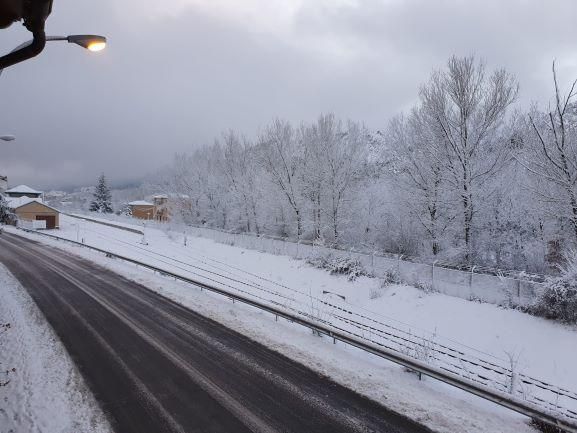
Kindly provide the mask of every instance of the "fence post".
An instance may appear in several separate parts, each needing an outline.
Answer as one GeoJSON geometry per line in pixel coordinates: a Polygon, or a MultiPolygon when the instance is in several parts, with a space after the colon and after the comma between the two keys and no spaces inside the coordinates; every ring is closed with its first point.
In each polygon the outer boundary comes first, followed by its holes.
{"type": "Polygon", "coordinates": [[[401,261],[404,256],[405,255],[401,254],[398,256],[397,273],[400,279],[401,276],[400,273],[400,265],[401,261]]]}
{"type": "Polygon", "coordinates": [[[435,266],[438,261],[439,260],[435,260],[432,265],[431,282],[431,287],[434,291],[435,289],[435,266]]]}
{"type": "Polygon", "coordinates": [[[475,265],[471,267],[470,280],[469,282],[470,294],[473,295],[473,281],[474,271],[476,267],[475,265]]]}

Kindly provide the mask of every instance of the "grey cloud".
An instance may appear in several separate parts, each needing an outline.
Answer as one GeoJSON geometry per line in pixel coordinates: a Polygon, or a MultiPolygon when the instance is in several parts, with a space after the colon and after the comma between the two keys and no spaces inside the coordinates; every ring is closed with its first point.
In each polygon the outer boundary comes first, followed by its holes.
{"type": "MultiPolygon", "coordinates": [[[[74,47],[53,44],[37,59],[8,70],[0,80],[0,133],[14,133],[19,139],[11,145],[0,144],[0,172],[6,172],[13,183],[28,183],[39,188],[65,187],[91,183],[104,170],[115,184],[140,179],[171,160],[174,152],[186,151],[211,140],[229,126],[253,135],[274,116],[296,121],[315,117],[321,112],[333,111],[340,116],[364,121],[371,127],[380,128],[391,115],[413,104],[419,86],[434,68],[441,67],[449,55],[475,53],[487,59],[490,66],[504,65],[520,78],[523,98],[545,100],[550,90],[549,67],[554,57],[563,65],[561,73],[568,80],[577,75],[577,64],[571,64],[577,32],[572,24],[577,8],[574,1],[386,1],[364,0],[350,6],[324,8],[312,0],[305,3],[294,19],[293,36],[256,31],[245,25],[205,15],[192,6],[176,16],[147,19],[119,13],[112,0],[102,0],[96,10],[87,10],[87,4],[68,0],[58,0],[48,26],[52,33],[96,32],[106,34],[110,40],[109,49],[97,57],[74,47]],[[330,47],[343,47],[343,56],[331,51],[330,47]]],[[[17,27],[0,33],[0,50],[7,51],[28,35],[17,27]]]]}

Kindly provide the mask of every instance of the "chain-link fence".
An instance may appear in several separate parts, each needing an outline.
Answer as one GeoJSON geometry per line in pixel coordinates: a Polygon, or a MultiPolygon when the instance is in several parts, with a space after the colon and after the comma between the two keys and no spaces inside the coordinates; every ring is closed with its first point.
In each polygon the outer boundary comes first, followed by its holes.
{"type": "Polygon", "coordinates": [[[435,263],[420,263],[407,260],[402,256],[386,255],[357,251],[331,248],[306,241],[295,242],[293,241],[243,233],[235,233],[199,227],[188,227],[186,231],[193,235],[212,239],[218,242],[278,255],[284,255],[300,259],[322,256],[345,257],[358,260],[367,270],[377,277],[384,277],[388,273],[394,272],[402,281],[455,297],[501,305],[516,306],[526,306],[531,304],[535,299],[541,284],[540,282],[513,276],[509,273],[501,273],[497,271],[492,274],[478,272],[474,266],[469,270],[452,269],[445,264],[435,263]]]}

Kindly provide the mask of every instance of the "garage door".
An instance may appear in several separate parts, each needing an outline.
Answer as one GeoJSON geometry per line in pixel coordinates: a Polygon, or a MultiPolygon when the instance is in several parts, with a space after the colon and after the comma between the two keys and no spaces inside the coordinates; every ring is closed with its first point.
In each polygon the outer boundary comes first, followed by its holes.
{"type": "Polygon", "coordinates": [[[46,221],[46,228],[49,229],[55,229],[56,225],[56,216],[52,215],[53,216],[41,216],[37,215],[36,218],[37,221],[46,221]]]}

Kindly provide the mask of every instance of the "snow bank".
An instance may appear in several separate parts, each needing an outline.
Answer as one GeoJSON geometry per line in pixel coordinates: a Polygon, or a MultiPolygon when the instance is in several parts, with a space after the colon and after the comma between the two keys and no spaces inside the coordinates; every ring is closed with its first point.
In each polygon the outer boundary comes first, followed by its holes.
{"type": "Polygon", "coordinates": [[[15,280],[4,266],[0,263],[0,324],[10,324],[10,327],[0,331],[0,382],[9,382],[6,386],[0,387],[0,431],[18,433],[107,433],[112,432],[109,424],[60,341],[24,288],[15,280]]]}

